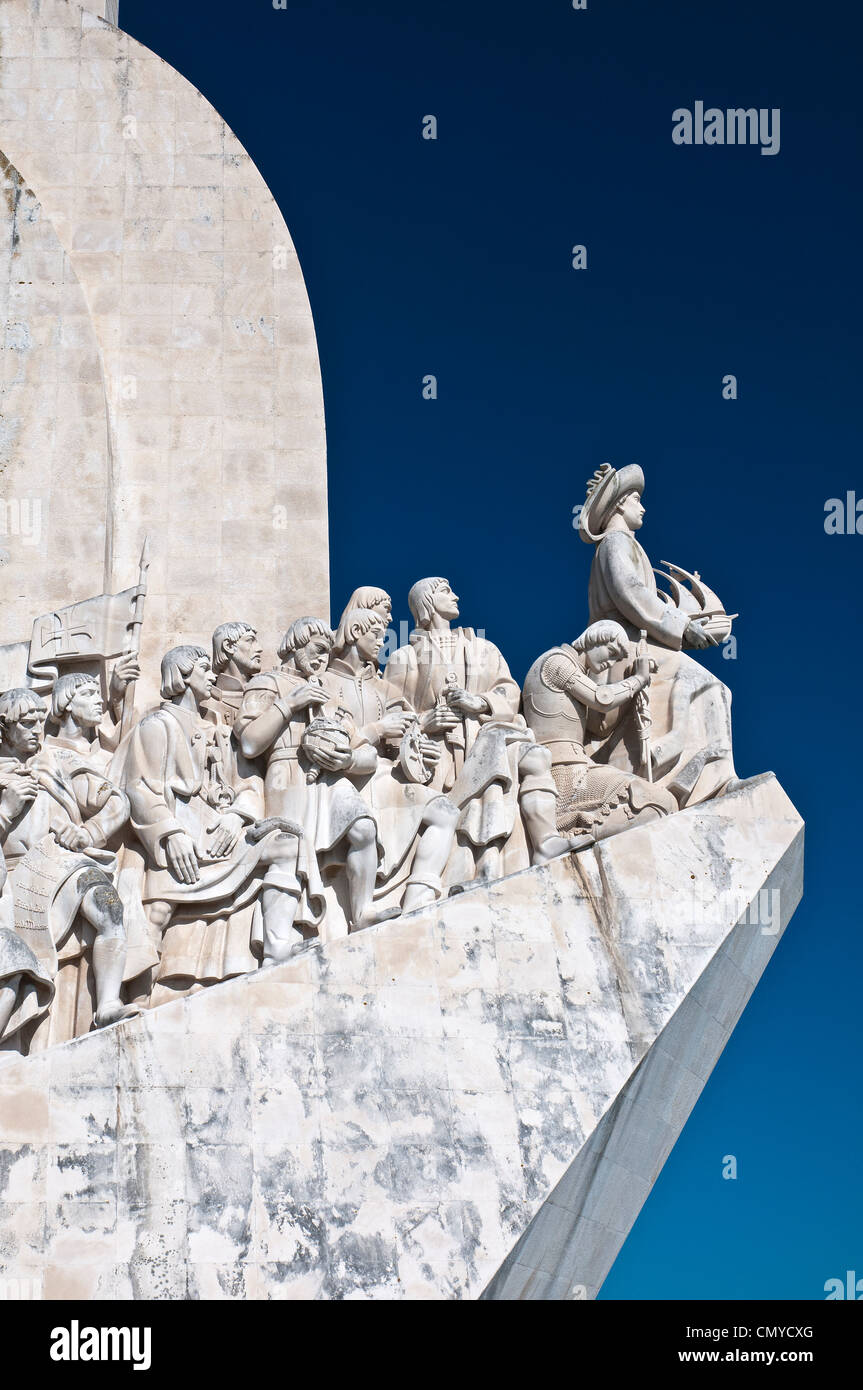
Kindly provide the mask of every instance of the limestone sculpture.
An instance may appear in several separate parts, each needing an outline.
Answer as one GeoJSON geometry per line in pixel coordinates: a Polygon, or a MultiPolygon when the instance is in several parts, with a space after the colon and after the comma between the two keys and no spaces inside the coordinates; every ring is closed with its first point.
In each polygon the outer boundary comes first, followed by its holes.
{"type": "Polygon", "coordinates": [[[408,645],[397,650],[386,665],[386,680],[419,712],[424,732],[436,742],[440,754],[435,773],[435,784],[459,807],[458,852],[448,867],[450,882],[465,882],[477,877],[498,877],[577,847],[558,833],[555,821],[556,788],[551,773],[551,756],[533,737],[519,713],[520,692],[499,649],[469,628],[450,628],[459,615],[458,598],[446,578],[434,577],[417,581],[408,598],[416,626],[408,645]]]}
{"type": "MultiPolygon", "coordinates": [[[[650,688],[651,735],[647,765],[644,760],[645,744],[634,721],[622,722],[615,733],[594,750],[594,758],[634,773],[649,772],[652,780],[667,788],[681,807],[713,797],[736,781],[731,748],[730,692],[719,680],[685,654],[683,647],[701,649],[717,643],[713,625],[718,617],[723,633],[731,629],[725,610],[703,611],[697,602],[687,607],[661,596],[649,558],[635,536],[643,523],[644,474],[636,464],[618,470],[605,463],[590,480],[580,520],[580,538],[596,547],[591,570],[588,595],[590,622],[609,618],[620,623],[633,643],[645,632],[648,652],[657,667],[650,688]]],[[[611,668],[608,678],[613,681],[623,676],[628,658],[611,668]]]]}
{"type": "MultiPolygon", "coordinates": [[[[100,1027],[137,1012],[120,1000],[126,957],[126,938],[122,904],[113,881],[117,859],[107,845],[129,818],[129,802],[124,792],[106,778],[104,767],[87,752],[57,742],[48,748],[42,741],[47,707],[39,695],[25,687],[0,695],[0,835],[8,878],[3,890],[6,925],[24,941],[41,965],[41,978],[53,982],[49,996],[32,970],[17,974],[15,1003],[10,1010],[7,996],[5,1030],[10,1035],[46,1017],[50,1005],[51,1042],[61,1041],[85,1030],[91,1019],[100,1027]],[[59,966],[79,959],[91,946],[95,1007],[77,991],[77,970],[67,981],[73,988],[56,989],[59,966]]],[[[7,991],[14,978],[7,966],[7,991]]]]}
{"type": "Polygon", "coordinates": [[[420,579],[409,592],[415,632],[393,643],[393,599],[378,584],[356,587],[333,625],[328,600],[323,404],[311,316],[290,235],[251,161],[199,92],[104,18],[107,1],[2,0],[0,82],[10,108],[0,178],[14,221],[0,284],[17,357],[4,401],[15,426],[0,442],[9,496],[45,497],[43,544],[8,537],[0,693],[0,1050],[26,1053],[77,1038],[52,1058],[1,1058],[5,1164],[0,1164],[0,1276],[23,1254],[51,1297],[579,1297],[595,1291],[800,895],[803,827],[770,773],[739,785],[734,774],[728,690],[691,653],[724,639],[733,619],[700,575],[666,563],[660,581],[637,537],[644,518],[642,469],[603,465],[590,482],[579,530],[594,550],[587,614],[574,613],[574,638],[539,655],[520,689],[501,650],[460,620],[458,596],[444,577],[420,579]],[[45,381],[88,408],[48,418],[34,407],[45,381]],[[769,890],[777,911],[754,928],[749,910],[769,890]],[[87,74],[88,100],[76,102],[69,73],[87,74]],[[85,154],[70,171],[59,141],[85,154]],[[710,900],[695,917],[693,890],[710,900]]]}
{"type": "Polygon", "coordinates": [[[324,618],[299,617],[281,638],[279,667],[264,673],[257,627],[246,621],[223,621],[212,634],[212,650],[189,643],[171,649],[161,662],[161,706],[134,711],[150,549],[145,541],[135,588],[80,601],[36,621],[27,667],[32,684],[51,696],[50,713],[36,688],[16,688],[1,698],[0,821],[5,854],[0,937],[0,1044],[23,1051],[287,958],[309,939],[332,939],[412,911],[450,893],[539,864],[706,799],[734,785],[728,691],[681,648],[706,646],[730,632],[731,618],[697,574],[667,566],[671,594],[663,594],[635,534],[642,522],[644,478],[640,468],[603,466],[590,482],[581,535],[596,546],[589,591],[591,623],[578,639],[547,651],[533,663],[521,692],[499,648],[472,629],[455,626],[460,600],[443,576],[418,580],[408,598],[416,629],[379,669],[393,603],[383,587],[356,588],[334,633],[324,618]],[[25,906],[44,863],[54,895],[34,930],[25,906]]]}
{"type": "Polygon", "coordinates": [[[601,683],[596,677],[629,657],[629,644],[623,627],[607,619],[591,625],[573,644],[562,644],[539,657],[527,674],[523,692],[524,715],[535,737],[552,754],[552,772],[558,793],[557,821],[560,831],[581,830],[597,839],[677,810],[677,804],[670,792],[637,775],[594,762],[586,751],[590,731],[607,737],[622,718],[631,717],[637,701],[649,690],[650,660],[645,653],[636,657],[632,674],[615,683],[601,683]]]}
{"type": "MultiPolygon", "coordinates": [[[[393,603],[384,589],[368,585],[354,591],[334,634],[323,619],[300,618],[284,633],[278,669],[262,675],[258,630],[246,621],[224,622],[213,632],[213,666],[204,647],[176,647],[162,660],[162,706],[136,723],[128,693],[142,673],[138,656],[148,554],[145,546],[138,588],[71,606],[87,617],[89,671],[54,665],[50,731],[42,742],[45,703],[31,689],[8,692],[2,755],[5,867],[0,1034],[28,1046],[49,1008],[56,1019],[51,1039],[90,1026],[85,1001],[95,988],[97,1024],[123,1015],[119,979],[140,1008],[284,958],[312,935],[333,936],[385,920],[481,878],[494,878],[588,844],[717,792],[732,779],[727,691],[679,648],[713,642],[731,623],[713,594],[708,609],[698,579],[672,567],[673,598],[661,598],[646,556],[634,537],[643,517],[641,470],[604,467],[591,482],[581,532],[597,546],[590,586],[591,625],[574,644],[555,648],[535,661],[521,693],[499,649],[474,630],[450,626],[459,617],[458,596],[442,576],[418,581],[408,597],[416,625],[409,644],[393,652],[382,675],[377,664],[393,603]],[[48,937],[68,953],[69,907],[32,940],[22,928],[13,888],[31,874],[33,855],[46,856],[73,909],[97,930],[91,982],[81,941],[60,963],[45,946],[48,937]],[[68,824],[55,825],[45,808],[63,785],[68,824]],[[74,1004],[54,1002],[58,962],[67,972],[74,1004]],[[120,647],[123,615],[130,635],[109,679],[103,654],[120,647]],[[92,880],[101,893],[79,891],[92,880]]],[[[44,687],[45,662],[30,665],[44,687]]]]}
{"type": "Polygon", "coordinates": [[[147,855],[141,894],[152,926],[161,936],[161,959],[157,980],[175,991],[221,979],[254,967],[257,958],[269,961],[282,957],[298,937],[293,923],[305,873],[303,839],[298,829],[280,821],[265,821],[259,781],[240,777],[229,727],[203,717],[215,684],[209,656],[203,648],[185,644],[166,653],[161,666],[162,707],[144,717],[118,752],[117,763],[131,806],[131,824],[147,855]]]}
{"type": "MultiPolygon", "coordinates": [[[[405,912],[437,899],[443,892],[443,876],[451,851],[458,811],[432,778],[441,752],[433,741],[417,731],[417,712],[396,684],[378,671],[377,663],[384,632],[384,618],[372,609],[354,609],[345,616],[341,625],[344,644],[338,656],[332,657],[321,679],[330,700],[324,711],[333,716],[343,710],[355,733],[351,747],[336,755],[341,770],[355,779],[358,790],[374,815],[381,844],[375,896],[386,908],[398,904],[405,912]],[[408,757],[409,745],[416,756],[408,757]]],[[[335,776],[331,760],[328,767],[306,736],[306,752],[321,765],[324,779],[335,776]]]]}
{"type": "Polygon", "coordinates": [[[357,740],[354,748],[348,738],[345,748],[347,762],[333,745],[318,741],[313,760],[305,736],[328,697],[320,678],[333,647],[333,634],[324,620],[306,617],[296,620],[286,632],[279,647],[281,667],[251,680],[233,730],[243,752],[251,757],[266,756],[265,798],[267,816],[287,816],[303,826],[308,854],[309,880],[296,921],[298,927],[320,928],[326,910],[323,877],[343,867],[348,897],[347,921],[356,929],[383,918],[372,902],[381,849],[374,817],[348,774],[360,775],[376,763],[372,747],[357,740]]]}

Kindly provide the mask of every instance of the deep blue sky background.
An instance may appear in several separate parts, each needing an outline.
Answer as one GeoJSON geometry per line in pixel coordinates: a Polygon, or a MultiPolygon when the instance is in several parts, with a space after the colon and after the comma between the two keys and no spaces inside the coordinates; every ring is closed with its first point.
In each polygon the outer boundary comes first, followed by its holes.
{"type": "Polygon", "coordinates": [[[807,894],[603,1289],[606,1298],[823,1298],[825,1279],[863,1268],[860,882],[860,584],[863,536],[826,536],[824,501],[863,487],[860,447],[861,196],[860,19],[847,0],[724,0],[591,0],[585,13],[563,0],[291,0],[285,12],[265,0],[120,0],[120,24],[196,84],[239,136],[278,199],[300,255],[315,318],[327,405],[333,613],[357,583],[383,583],[406,619],[408,585],[423,574],[447,574],[462,597],[463,621],[486,629],[520,678],[538,652],[583,630],[590,554],[573,532],[570,514],[599,463],[640,461],[647,474],[645,544],[651,557],[698,569],[739,617],[737,659],[706,658],[734,690],[736,762],[742,776],[773,768],[807,821],[807,894]],[[781,107],[781,152],[771,159],[754,148],[674,146],[670,113],[699,99],[708,105],[781,107]],[[570,269],[572,244],[588,245],[588,271],[570,269]],[[425,113],[439,117],[437,143],[419,138],[425,113]],[[421,399],[423,374],[438,375],[439,400],[421,399]],[[723,374],[738,376],[739,400],[721,400],[723,374]],[[738,1157],[738,1181],[722,1181],[722,1155],[738,1157]]]}

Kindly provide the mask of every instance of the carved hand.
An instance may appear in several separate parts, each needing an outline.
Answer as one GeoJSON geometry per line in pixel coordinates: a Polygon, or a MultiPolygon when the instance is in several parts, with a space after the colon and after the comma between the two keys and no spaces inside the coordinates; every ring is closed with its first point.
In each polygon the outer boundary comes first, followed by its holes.
{"type": "Polygon", "coordinates": [[[375,725],[380,741],[387,742],[398,742],[403,736],[411,721],[411,716],[405,712],[393,711],[375,725]]]}
{"type": "Polygon", "coordinates": [[[325,690],[309,683],[300,684],[289,696],[292,708],[297,711],[325,704],[329,698],[325,690]]]}
{"type": "Polygon", "coordinates": [[[420,750],[423,762],[428,766],[437,764],[440,760],[442,752],[440,745],[432,740],[424,737],[420,739],[420,750]]]}
{"type": "Polygon", "coordinates": [[[472,694],[460,688],[456,687],[446,692],[446,696],[449,706],[464,716],[471,716],[476,717],[489,712],[489,706],[485,697],[472,694]]]}
{"type": "Polygon", "coordinates": [[[39,785],[35,778],[29,773],[11,774],[0,798],[0,809],[7,818],[11,820],[17,817],[35,798],[39,790],[39,785]]]}
{"type": "Polygon", "coordinates": [[[197,857],[192,839],[186,832],[176,832],[168,837],[166,844],[166,855],[170,869],[176,878],[187,884],[195,884],[200,878],[197,857]]]}
{"type": "Polygon", "coordinates": [[[241,817],[232,811],[222,815],[218,825],[213,833],[210,851],[213,857],[222,857],[227,855],[232,851],[238,840],[243,829],[244,823],[241,817]]]}
{"type": "Polygon", "coordinates": [[[70,823],[57,827],[53,831],[56,842],[62,847],[71,851],[78,851],[90,847],[92,843],[91,836],[84,827],[70,823]]]}
{"type": "Polygon", "coordinates": [[[123,697],[126,688],[130,682],[136,681],[140,678],[141,672],[138,656],[133,653],[121,657],[116,663],[113,669],[110,682],[109,698],[112,705],[118,703],[123,697]]]}
{"type": "Polygon", "coordinates": [[[717,640],[701,626],[705,619],[694,618],[689,622],[683,634],[683,645],[691,647],[701,649],[717,644],[717,640]]]}
{"type": "Polygon", "coordinates": [[[443,708],[435,705],[421,717],[421,727],[424,732],[433,734],[440,733],[445,733],[457,727],[461,721],[458,715],[447,706],[443,708]]]}
{"type": "Polygon", "coordinates": [[[321,767],[329,771],[340,772],[350,768],[353,760],[353,753],[349,750],[323,749],[316,748],[312,749],[305,748],[308,756],[321,767]]]}

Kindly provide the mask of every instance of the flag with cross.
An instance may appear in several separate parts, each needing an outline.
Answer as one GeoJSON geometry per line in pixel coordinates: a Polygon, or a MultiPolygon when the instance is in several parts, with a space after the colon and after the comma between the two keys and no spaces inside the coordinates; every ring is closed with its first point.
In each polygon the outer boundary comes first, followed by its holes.
{"type": "Polygon", "coordinates": [[[136,606],[139,590],[138,586],[114,594],[102,594],[43,614],[35,619],[30,642],[29,668],[31,675],[55,680],[60,668],[118,657],[130,650],[132,632],[136,617],[136,606]]]}

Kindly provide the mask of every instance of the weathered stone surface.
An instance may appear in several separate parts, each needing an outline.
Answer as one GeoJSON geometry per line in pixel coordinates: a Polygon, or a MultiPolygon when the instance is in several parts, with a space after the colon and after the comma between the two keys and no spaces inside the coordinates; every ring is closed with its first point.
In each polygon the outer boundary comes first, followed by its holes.
{"type": "Polygon", "coordinates": [[[0,1058],[0,1269],[13,1277],[40,1279],[47,1298],[382,1298],[571,1297],[598,1287],[799,899],[802,881],[802,822],[770,773],[724,797],[607,840],[597,848],[465,893],[425,912],[308,949],[289,963],[232,981],[28,1059],[0,1058]]]}
{"type": "Polygon", "coordinates": [[[0,260],[0,314],[5,327],[0,486],[6,524],[1,540],[6,576],[3,643],[27,639],[34,614],[89,593],[116,592],[135,582],[143,534],[153,533],[141,696],[153,703],[159,657],[174,643],[208,637],[217,619],[238,616],[259,626],[269,663],[286,623],[303,612],[328,612],[327,514],[322,390],[312,318],[299,265],[285,222],[250,158],[203,96],[162,60],[102,19],[102,0],[4,0],[0,8],[0,115],[7,231],[0,260]],[[41,515],[38,544],[20,523],[20,508],[38,503],[41,515]]]}

